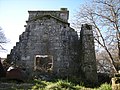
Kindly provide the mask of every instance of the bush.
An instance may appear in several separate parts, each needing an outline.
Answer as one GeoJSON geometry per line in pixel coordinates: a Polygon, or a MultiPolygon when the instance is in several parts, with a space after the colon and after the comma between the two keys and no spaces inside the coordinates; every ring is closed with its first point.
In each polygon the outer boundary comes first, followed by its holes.
{"type": "Polygon", "coordinates": [[[99,88],[98,90],[112,90],[112,88],[110,84],[104,83],[106,84],[102,84],[99,88]]]}

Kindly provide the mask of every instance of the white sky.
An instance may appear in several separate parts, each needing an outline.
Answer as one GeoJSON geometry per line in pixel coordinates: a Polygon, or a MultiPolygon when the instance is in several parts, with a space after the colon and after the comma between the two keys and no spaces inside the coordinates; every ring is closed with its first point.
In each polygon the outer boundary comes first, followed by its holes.
{"type": "Polygon", "coordinates": [[[0,28],[1,26],[5,34],[9,41],[9,43],[3,46],[8,50],[6,51],[1,51],[0,49],[0,57],[6,57],[10,52],[10,51],[16,43],[17,42],[19,41],[19,35],[25,30],[24,25],[26,24],[25,22],[28,18],[28,10],[59,10],[61,8],[68,8],[70,16],[69,15],[69,20],[73,20],[72,19],[74,16],[74,14],[78,9],[82,3],[84,3],[85,0],[0,0],[0,28]]]}

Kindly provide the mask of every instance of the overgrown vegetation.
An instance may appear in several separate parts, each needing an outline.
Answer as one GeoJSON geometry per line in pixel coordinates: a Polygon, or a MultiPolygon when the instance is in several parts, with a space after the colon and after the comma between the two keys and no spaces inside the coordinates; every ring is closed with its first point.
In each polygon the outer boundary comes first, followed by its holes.
{"type": "Polygon", "coordinates": [[[112,90],[111,85],[106,83],[101,84],[98,88],[98,86],[93,87],[95,88],[85,87],[87,86],[83,83],[82,82],[77,84],[67,80],[60,80],[60,79],[52,81],[44,81],[36,79],[34,79],[34,80],[26,82],[27,83],[19,83],[14,81],[8,82],[8,80],[6,84],[4,81],[4,83],[0,83],[0,90],[4,89],[7,90],[22,90],[26,89],[24,90],[30,90],[28,89],[33,90],[112,90]]]}
{"type": "Polygon", "coordinates": [[[101,85],[100,87],[96,88],[87,88],[82,84],[81,86],[80,84],[76,85],[75,84],[70,82],[66,80],[58,80],[54,82],[49,82],[36,80],[33,82],[37,83],[33,86],[32,85],[32,90],[37,90],[35,89],[40,90],[112,90],[111,85],[106,83],[101,85]]]}
{"type": "Polygon", "coordinates": [[[80,85],[82,84],[75,85],[75,84],[70,82],[67,80],[58,80],[54,82],[49,82],[37,80],[34,80],[33,84],[34,82],[35,84],[36,85],[32,86],[32,90],[37,90],[35,89],[40,90],[112,90],[111,85],[106,83],[102,84],[100,87],[96,88],[88,88],[83,85],[85,84],[80,85]]]}

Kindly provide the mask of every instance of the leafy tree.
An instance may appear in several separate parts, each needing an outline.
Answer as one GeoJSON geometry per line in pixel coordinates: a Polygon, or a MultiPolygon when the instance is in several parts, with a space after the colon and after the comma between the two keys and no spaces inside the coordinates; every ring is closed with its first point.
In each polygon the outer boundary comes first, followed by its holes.
{"type": "Polygon", "coordinates": [[[106,51],[109,57],[110,62],[113,66],[115,72],[117,72],[117,68],[115,67],[116,61],[119,61],[120,63],[120,0],[93,0],[91,3],[82,5],[76,15],[75,22],[74,21],[74,26],[78,29],[80,28],[81,24],[86,23],[88,23],[92,25],[93,27],[95,39],[96,44],[97,42],[96,46],[99,46],[96,49],[100,50],[103,49],[106,51]],[[111,52],[112,49],[116,49],[118,54],[117,55],[117,59],[114,59],[113,56],[111,52]]]}

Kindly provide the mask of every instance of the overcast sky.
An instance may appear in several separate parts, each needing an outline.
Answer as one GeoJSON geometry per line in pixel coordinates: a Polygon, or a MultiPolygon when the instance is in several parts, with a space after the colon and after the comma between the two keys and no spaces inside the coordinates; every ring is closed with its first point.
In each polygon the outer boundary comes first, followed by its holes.
{"type": "Polygon", "coordinates": [[[0,0],[0,28],[1,26],[5,34],[9,41],[9,43],[3,46],[8,50],[6,51],[1,51],[0,49],[0,57],[6,57],[10,52],[10,51],[16,43],[17,42],[20,40],[18,39],[20,34],[24,31],[25,31],[24,25],[26,25],[25,21],[28,19],[28,10],[60,10],[60,8],[68,8],[69,12],[69,24],[74,16],[74,13],[77,11],[81,4],[85,3],[85,0],[0,0]]]}

